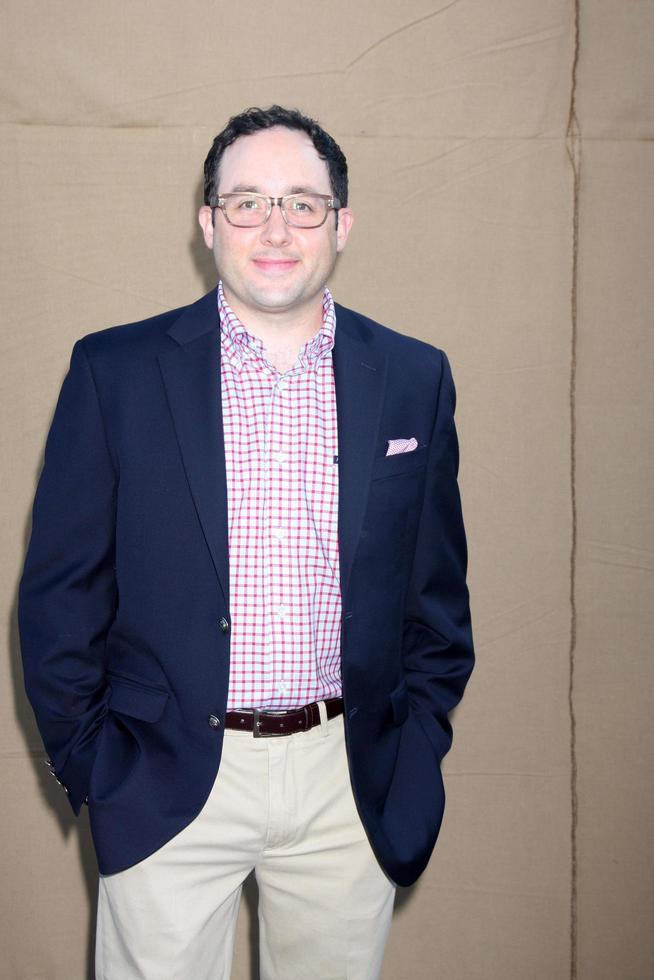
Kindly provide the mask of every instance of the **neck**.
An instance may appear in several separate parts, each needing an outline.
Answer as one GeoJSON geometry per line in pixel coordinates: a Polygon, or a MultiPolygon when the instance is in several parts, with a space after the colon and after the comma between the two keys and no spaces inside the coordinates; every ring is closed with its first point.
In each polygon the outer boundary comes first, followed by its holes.
{"type": "Polygon", "coordinates": [[[302,306],[286,310],[266,311],[252,308],[242,302],[223,286],[224,295],[226,302],[250,334],[261,340],[269,354],[281,354],[287,359],[293,352],[296,357],[301,346],[319,331],[323,323],[323,294],[321,293],[302,306]]]}

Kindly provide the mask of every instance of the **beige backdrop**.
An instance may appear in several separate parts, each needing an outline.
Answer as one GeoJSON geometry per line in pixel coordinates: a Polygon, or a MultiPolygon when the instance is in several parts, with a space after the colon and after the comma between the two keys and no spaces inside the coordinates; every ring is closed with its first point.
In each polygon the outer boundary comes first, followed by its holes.
{"type": "MultiPolygon", "coordinates": [[[[76,824],[61,792],[45,771],[43,750],[22,689],[16,626],[16,595],[45,435],[73,342],[87,332],[190,302],[213,284],[213,269],[195,227],[202,163],[213,136],[233,111],[278,101],[315,114],[340,142],[350,160],[356,227],[332,287],[339,301],[447,349],[455,374],[478,665],[455,723],[455,746],[446,761],[447,813],[437,850],[418,886],[400,895],[384,980],[650,980],[654,976],[651,745],[653,527],[652,522],[652,236],[654,3],[643,0],[357,0],[252,2],[141,0],[115,4],[86,0],[7,0],[3,3],[0,190],[1,258],[5,305],[2,321],[2,588],[6,646],[0,669],[3,842],[0,977],[75,980],[90,977],[96,870],[85,816],[76,824]]],[[[242,911],[234,979],[251,978],[252,893],[242,911]]]]}

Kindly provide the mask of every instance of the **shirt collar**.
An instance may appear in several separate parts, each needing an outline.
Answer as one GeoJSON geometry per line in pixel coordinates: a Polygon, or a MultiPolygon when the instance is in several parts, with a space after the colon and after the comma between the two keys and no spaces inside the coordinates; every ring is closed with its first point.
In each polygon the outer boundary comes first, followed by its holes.
{"type": "MultiPolygon", "coordinates": [[[[265,361],[265,348],[262,341],[248,332],[245,326],[231,308],[225,299],[222,281],[218,281],[217,300],[221,331],[221,342],[228,357],[235,360],[241,365],[248,360],[265,361]]],[[[323,294],[323,321],[320,328],[299,350],[299,363],[302,369],[311,368],[315,370],[319,361],[332,350],[334,345],[336,320],[334,302],[329,290],[325,286],[323,294]]]]}

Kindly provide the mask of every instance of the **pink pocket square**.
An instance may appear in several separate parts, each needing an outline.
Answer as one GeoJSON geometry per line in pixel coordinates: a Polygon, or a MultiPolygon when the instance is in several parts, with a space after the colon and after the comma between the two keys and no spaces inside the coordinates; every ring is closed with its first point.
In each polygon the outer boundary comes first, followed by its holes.
{"type": "Polygon", "coordinates": [[[390,456],[396,454],[410,452],[416,449],[418,445],[415,437],[407,439],[396,439],[388,440],[388,446],[386,456],[390,456]]]}

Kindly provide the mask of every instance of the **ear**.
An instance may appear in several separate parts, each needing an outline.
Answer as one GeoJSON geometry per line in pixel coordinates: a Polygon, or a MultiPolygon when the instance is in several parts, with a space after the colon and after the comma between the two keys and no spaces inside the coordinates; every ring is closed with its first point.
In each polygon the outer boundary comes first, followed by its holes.
{"type": "Polygon", "coordinates": [[[354,219],[352,212],[349,208],[341,208],[338,212],[338,225],[336,230],[337,240],[337,252],[341,252],[345,247],[354,219]]]}
{"type": "Polygon", "coordinates": [[[198,215],[198,220],[202,230],[205,243],[209,249],[213,249],[214,232],[212,208],[204,204],[199,210],[198,215]]]}

